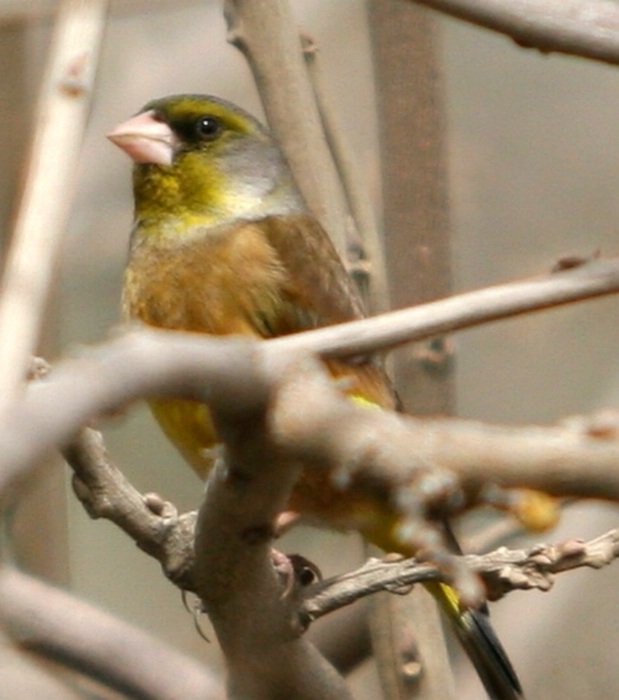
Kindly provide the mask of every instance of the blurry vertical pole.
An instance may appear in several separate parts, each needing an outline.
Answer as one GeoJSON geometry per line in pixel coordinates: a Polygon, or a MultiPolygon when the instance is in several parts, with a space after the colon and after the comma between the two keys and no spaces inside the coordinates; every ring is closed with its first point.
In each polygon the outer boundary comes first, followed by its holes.
{"type": "MultiPolygon", "coordinates": [[[[1,409],[11,411],[11,400],[20,390],[33,353],[54,342],[54,314],[49,292],[68,214],[81,143],[89,110],[93,79],[107,11],[107,0],[64,0],[60,3],[44,71],[33,128],[29,130],[31,95],[36,93],[28,79],[32,73],[32,55],[26,53],[28,31],[33,31],[33,9],[28,7],[29,17],[0,28],[0,46],[3,104],[11,107],[0,115],[4,135],[0,148],[3,166],[2,178],[11,178],[11,183],[3,182],[2,193],[13,192],[16,172],[22,164],[25,148],[25,136],[32,133],[29,157],[24,174],[20,205],[16,209],[8,197],[0,202],[3,227],[3,274],[0,304],[0,332],[4,340],[0,352],[1,409]],[[6,234],[9,208],[15,209],[12,237],[8,241],[6,234]]],[[[43,464],[14,506],[9,521],[11,547],[18,562],[37,574],[62,582],[68,578],[67,531],[64,475],[62,470],[43,469],[43,464]]]]}
{"type": "MultiPolygon", "coordinates": [[[[391,304],[396,309],[448,295],[451,288],[449,226],[447,200],[445,142],[445,122],[435,20],[431,12],[417,6],[388,0],[368,0],[370,33],[372,42],[380,135],[383,191],[383,225],[391,304]]],[[[418,683],[414,688],[405,682],[405,674],[394,664],[384,665],[382,680],[390,698],[414,697],[426,700],[446,700],[454,696],[453,679],[447,656],[438,610],[432,598],[423,588],[417,586],[411,596],[401,600],[392,596],[391,603],[396,609],[390,617],[398,621],[397,607],[412,600],[417,661],[422,663],[418,683]]],[[[416,346],[397,353],[393,359],[396,385],[407,411],[419,414],[450,413],[453,403],[453,385],[449,375],[451,364],[442,343],[436,342],[424,347],[416,346]]],[[[397,628],[385,624],[377,633],[405,656],[408,637],[406,624],[397,628]]]]}
{"type": "MultiPolygon", "coordinates": [[[[403,3],[390,0],[370,0],[369,5],[381,147],[383,195],[383,228],[390,283],[390,300],[394,309],[445,297],[451,293],[451,256],[448,207],[446,149],[446,125],[435,14],[412,3],[403,3]]],[[[396,365],[398,388],[407,410],[417,414],[444,414],[453,411],[454,397],[449,358],[440,343],[433,342],[425,351],[419,348],[398,353],[396,365]]]]}
{"type": "MultiPolygon", "coordinates": [[[[0,113],[0,160],[2,167],[0,175],[0,245],[3,252],[8,245],[7,232],[17,188],[18,175],[26,150],[28,133],[32,118],[32,59],[28,52],[32,21],[18,19],[0,25],[0,103],[5,107],[0,113]]],[[[32,572],[60,583],[67,583],[68,565],[64,473],[59,470],[40,470],[10,515],[10,547],[18,563],[32,572]]],[[[46,326],[49,322],[50,314],[46,314],[46,326]]]]}
{"type": "Polygon", "coordinates": [[[1,245],[3,249],[6,245],[6,231],[9,224],[12,205],[15,194],[18,170],[24,154],[26,131],[24,127],[24,120],[28,121],[27,86],[25,78],[26,66],[25,50],[26,40],[26,25],[21,20],[0,25],[0,104],[2,108],[0,112],[0,161],[2,165],[0,172],[0,217],[1,245]]]}
{"type": "Polygon", "coordinates": [[[108,0],[60,0],[43,79],[40,88],[32,138],[10,244],[4,263],[0,300],[0,393],[0,410],[10,411],[11,402],[22,388],[32,355],[37,351],[43,318],[55,267],[70,209],[82,141],[90,109],[95,75],[108,5],[108,0]]]}

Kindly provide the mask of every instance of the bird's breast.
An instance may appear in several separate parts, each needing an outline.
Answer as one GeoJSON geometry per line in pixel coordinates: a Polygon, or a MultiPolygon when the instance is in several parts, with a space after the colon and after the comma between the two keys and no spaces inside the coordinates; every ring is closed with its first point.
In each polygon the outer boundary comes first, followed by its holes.
{"type": "Polygon", "coordinates": [[[123,308],[126,319],[141,321],[158,328],[223,335],[235,334],[260,335],[255,319],[258,308],[263,313],[275,313],[286,278],[286,272],[266,239],[259,230],[246,225],[205,231],[175,245],[149,240],[137,240],[125,274],[123,298],[123,308]]]}

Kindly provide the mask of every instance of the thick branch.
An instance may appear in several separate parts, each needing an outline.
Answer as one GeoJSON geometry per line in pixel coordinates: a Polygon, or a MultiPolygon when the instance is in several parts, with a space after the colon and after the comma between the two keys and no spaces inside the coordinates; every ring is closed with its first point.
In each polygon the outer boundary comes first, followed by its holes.
{"type": "Polygon", "coordinates": [[[13,569],[4,568],[0,572],[0,615],[4,625],[15,639],[28,649],[69,666],[80,672],[104,682],[109,687],[142,700],[174,700],[181,697],[185,700],[223,700],[223,684],[195,661],[185,657],[162,642],[72,596],[13,569]]]}
{"type": "Polygon", "coordinates": [[[245,367],[252,368],[260,358],[255,342],[242,339],[213,338],[196,335],[147,330],[138,330],[125,334],[81,358],[59,363],[48,377],[29,386],[23,398],[14,401],[11,412],[0,419],[0,494],[21,475],[26,465],[32,466],[50,450],[67,444],[91,417],[104,415],[135,399],[151,396],[180,396],[205,401],[218,397],[224,404],[229,401],[232,405],[245,388],[239,380],[245,367]]]}
{"type": "Polygon", "coordinates": [[[414,0],[418,3],[481,26],[506,34],[523,47],[535,48],[545,53],[556,52],[585,57],[613,64],[619,64],[619,5],[611,0],[502,0],[414,0]]]}
{"type": "Polygon", "coordinates": [[[328,148],[315,98],[304,61],[300,37],[287,0],[226,0],[225,11],[229,32],[229,41],[243,52],[253,73],[268,120],[289,162],[300,189],[310,208],[330,234],[342,256],[346,260],[346,245],[348,238],[349,216],[343,191],[328,148]]]}
{"type": "MultiPolygon", "coordinates": [[[[206,337],[197,335],[139,330],[112,341],[82,358],[59,363],[50,376],[32,386],[0,423],[0,494],[28,465],[32,465],[49,450],[64,444],[73,437],[88,417],[104,414],[132,400],[149,396],[182,396],[204,401],[227,396],[230,407],[246,389],[241,379],[245,369],[265,365],[273,380],[279,376],[283,366],[298,353],[315,352],[324,357],[342,357],[368,352],[500,318],[619,291],[619,260],[589,262],[579,267],[525,282],[502,285],[368,319],[259,343],[248,340],[206,337]]],[[[531,477],[538,485],[542,477],[532,471],[531,477]]],[[[506,454],[508,470],[515,454],[506,454]]],[[[583,459],[594,455],[580,454],[583,459]]]]}
{"type": "Polygon", "coordinates": [[[271,546],[276,534],[276,519],[285,510],[301,467],[292,463],[275,449],[266,423],[271,399],[269,391],[277,385],[248,366],[241,377],[245,392],[233,406],[215,401],[212,407],[218,431],[224,442],[222,453],[210,475],[204,501],[199,512],[195,543],[195,591],[205,606],[224,652],[229,674],[229,694],[232,699],[286,698],[290,700],[342,700],[351,697],[342,678],[301,634],[304,630],[298,622],[298,591],[294,569],[287,558],[272,551],[271,546]]]}
{"type": "MultiPolygon", "coordinates": [[[[502,548],[484,555],[469,555],[465,557],[467,564],[482,575],[494,599],[513,589],[540,588],[547,591],[553,581],[550,575],[582,567],[600,568],[619,556],[619,533],[614,530],[586,543],[572,540],[556,545],[537,545],[527,550],[508,550],[502,548]]],[[[411,560],[394,560],[390,557],[383,561],[372,560],[358,570],[311,586],[302,596],[304,613],[313,620],[376,590],[396,590],[414,583],[441,578],[442,574],[436,566],[411,560]]],[[[162,555],[157,546],[156,533],[146,528],[141,531],[139,527],[125,527],[123,520],[114,517],[115,503],[110,492],[103,491],[101,502],[107,506],[97,512],[98,516],[111,519],[122,527],[146,551],[160,560],[162,555]]],[[[108,468],[101,462],[99,450],[86,444],[80,455],[79,470],[90,472],[90,482],[98,480],[97,471],[108,468]],[[89,457],[88,451],[95,451],[89,457]]],[[[192,527],[188,526],[178,532],[178,540],[184,542],[177,554],[186,557],[184,569],[190,573],[194,564],[193,555],[190,551],[194,536],[192,527]]],[[[283,493],[290,485],[278,483],[267,487],[283,493]]],[[[115,488],[124,491],[132,488],[123,477],[115,488]]],[[[138,520],[142,517],[137,511],[129,516],[138,520]]],[[[261,545],[259,536],[252,544],[261,545]]],[[[269,530],[268,526],[263,532],[266,538],[269,530]]],[[[221,542],[208,545],[221,547],[221,542]]],[[[118,509],[124,510],[121,501],[118,509]]],[[[252,535],[261,534],[253,530],[252,535]]],[[[254,526],[253,514],[251,520],[254,526]]]]}
{"type": "MultiPolygon", "coordinates": [[[[283,697],[307,700],[347,697],[343,682],[307,641],[299,637],[304,628],[299,599],[303,584],[287,558],[269,553],[276,516],[284,508],[299,468],[290,465],[303,463],[306,469],[330,467],[344,494],[347,484],[375,489],[378,499],[386,497],[393,507],[403,506],[412,540],[419,542],[419,533],[432,527],[425,519],[429,507],[437,507],[437,497],[446,512],[460,512],[471,498],[452,497],[458,489],[466,491],[466,475],[461,484],[452,481],[440,462],[441,448],[418,455],[414,438],[409,446],[401,442],[402,428],[441,421],[416,421],[356,407],[337,393],[324,372],[305,366],[283,367],[284,386],[280,388],[264,372],[247,363],[237,378],[246,391],[232,404],[221,397],[212,407],[226,447],[209,483],[196,538],[192,580],[212,620],[226,657],[230,673],[231,698],[283,697]],[[396,498],[399,487],[415,500],[396,498]],[[378,425],[376,436],[371,429],[376,421],[378,425]],[[269,394],[277,390],[275,403],[269,394]],[[414,502],[420,510],[409,510],[414,502]],[[312,409],[320,405],[322,413],[312,409]]],[[[472,558],[472,570],[494,572],[488,580],[493,598],[514,587],[548,587],[549,574],[578,565],[600,566],[616,556],[619,547],[614,533],[592,547],[572,542],[554,549],[538,548],[525,554],[501,553],[489,558],[472,558]]],[[[415,580],[453,574],[454,569],[416,567],[413,580],[396,568],[396,578],[363,580],[362,588],[337,597],[337,607],[379,589],[397,590],[415,580]]],[[[611,419],[590,423],[584,440],[617,443],[611,419]]],[[[446,559],[435,547],[440,562],[446,559]]],[[[191,532],[180,533],[191,541],[191,532]]],[[[157,548],[143,547],[156,555],[157,548]]]]}
{"type": "MultiPolygon", "coordinates": [[[[78,495],[92,517],[111,520],[133,539],[139,547],[159,561],[169,578],[182,589],[199,593],[205,601],[210,601],[209,610],[226,644],[229,664],[241,666],[234,676],[239,683],[257,673],[275,683],[275,677],[268,667],[282,668],[282,659],[292,655],[296,665],[309,658],[310,667],[323,663],[311,648],[295,639],[293,648],[283,651],[282,644],[301,631],[299,625],[298,596],[290,596],[294,589],[293,571],[282,571],[285,580],[283,584],[275,573],[269,550],[265,551],[281,499],[287,496],[294,473],[285,472],[282,480],[275,475],[259,484],[252,483],[248,500],[238,505],[247,484],[243,479],[240,499],[234,478],[209,488],[209,511],[203,510],[201,534],[197,544],[204,558],[196,575],[194,548],[196,518],[194,512],[178,516],[173,506],[151,495],[142,497],[110,460],[100,434],[87,428],[64,452],[79,481],[78,495]],[[275,624],[285,627],[279,645],[273,642],[275,624]],[[226,612],[234,602],[232,625],[226,620],[226,612]],[[213,591],[217,594],[226,593],[223,598],[213,600],[213,591]],[[264,605],[266,600],[273,600],[275,609],[264,605]],[[292,584],[286,596],[281,596],[287,585],[292,584]],[[218,605],[224,603],[224,611],[218,613],[218,605]],[[248,666],[246,658],[252,658],[254,663],[248,666]],[[265,634],[271,637],[266,645],[264,638],[265,634]],[[256,527],[257,517],[262,524],[256,527]]],[[[327,646],[332,656],[345,665],[356,662],[345,649],[333,649],[329,638],[327,646]]],[[[58,647],[73,659],[73,644],[69,626],[69,640],[63,636],[58,639],[58,647]]],[[[28,634],[41,639],[37,644],[45,651],[50,645],[43,631],[33,630],[28,634]]],[[[361,620],[357,620],[360,635],[368,645],[367,632],[361,620]]],[[[0,616],[2,612],[2,578],[0,578],[0,616]]],[[[19,605],[13,612],[20,621],[19,605]]],[[[285,565],[286,559],[282,555],[280,562],[285,565]]],[[[266,471],[260,461],[262,475],[266,471]]],[[[291,668],[289,664],[284,667],[288,673],[291,668]]]]}
{"type": "Polygon", "coordinates": [[[86,429],[64,452],[77,474],[78,493],[92,515],[111,519],[128,533],[140,547],[160,561],[169,576],[182,588],[194,590],[206,607],[225,654],[230,674],[230,698],[283,697],[300,700],[312,700],[349,697],[342,679],[301,635],[294,573],[287,558],[280,556],[281,572],[275,569],[270,547],[275,534],[275,519],[284,510],[299,470],[276,456],[264,425],[268,402],[268,383],[254,362],[238,362],[231,356],[236,385],[240,390],[232,400],[228,393],[209,392],[220,434],[226,442],[226,449],[213,472],[200,514],[194,542],[193,514],[178,517],[171,506],[150,497],[142,498],[110,462],[98,433],[86,429]]]}
{"type": "MultiPolygon", "coordinates": [[[[425,494],[440,492],[445,506],[453,496],[456,502],[463,498],[455,510],[472,500],[487,498],[481,487],[489,481],[504,487],[530,487],[557,496],[577,496],[619,500],[619,413],[609,412],[596,416],[579,418],[554,427],[492,425],[468,420],[417,418],[387,412],[368,411],[345,399],[328,379],[306,366],[296,373],[290,372],[287,384],[280,389],[272,419],[272,427],[279,445],[292,459],[312,464],[326,465],[344,482],[355,477],[367,480],[374,490],[413,489],[425,494]]],[[[422,510],[432,501],[416,503],[422,510]]]]}

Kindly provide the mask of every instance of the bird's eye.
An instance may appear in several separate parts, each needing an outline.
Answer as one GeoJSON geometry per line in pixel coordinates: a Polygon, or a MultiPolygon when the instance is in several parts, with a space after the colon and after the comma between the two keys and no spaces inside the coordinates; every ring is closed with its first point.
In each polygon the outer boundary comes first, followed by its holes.
{"type": "Polygon", "coordinates": [[[222,124],[218,118],[211,116],[203,116],[198,119],[195,126],[197,136],[204,140],[213,140],[218,136],[222,129],[222,124]]]}

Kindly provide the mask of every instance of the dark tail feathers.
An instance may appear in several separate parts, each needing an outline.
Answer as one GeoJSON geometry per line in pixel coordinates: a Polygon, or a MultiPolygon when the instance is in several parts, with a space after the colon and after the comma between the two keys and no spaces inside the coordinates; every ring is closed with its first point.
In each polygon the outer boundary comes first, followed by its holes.
{"type": "Polygon", "coordinates": [[[463,610],[458,619],[451,618],[455,632],[474,666],[491,700],[523,700],[524,698],[518,678],[502,646],[491,625],[487,612],[483,610],[463,610]]]}

